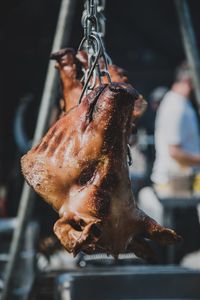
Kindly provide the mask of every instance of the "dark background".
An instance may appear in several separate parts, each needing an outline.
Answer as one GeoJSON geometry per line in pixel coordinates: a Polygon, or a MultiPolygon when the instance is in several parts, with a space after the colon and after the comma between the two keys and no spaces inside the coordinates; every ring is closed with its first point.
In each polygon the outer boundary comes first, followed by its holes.
{"type": "MultiPolygon", "coordinates": [[[[35,99],[31,108],[27,114],[25,126],[31,138],[33,132],[44,82],[60,4],[60,0],[12,0],[12,1],[0,1],[0,102],[0,184],[5,184],[10,187],[14,184],[20,185],[16,179],[19,173],[18,164],[20,154],[17,149],[13,134],[13,126],[15,113],[22,97],[31,93],[35,99]]],[[[139,91],[144,94],[147,100],[151,90],[157,86],[162,85],[170,86],[173,80],[173,73],[175,68],[184,58],[184,54],[175,7],[173,0],[162,1],[158,0],[107,0],[106,13],[107,21],[106,44],[107,50],[114,63],[128,70],[130,80],[139,91]]],[[[83,0],[78,0],[77,3],[70,44],[66,46],[77,48],[83,34],[80,20],[83,7],[83,0]]],[[[200,24],[199,20],[200,0],[190,0],[189,3],[197,40],[200,41],[200,24]]],[[[14,201],[13,197],[19,198],[17,190],[10,194],[10,198],[14,201]]]]}

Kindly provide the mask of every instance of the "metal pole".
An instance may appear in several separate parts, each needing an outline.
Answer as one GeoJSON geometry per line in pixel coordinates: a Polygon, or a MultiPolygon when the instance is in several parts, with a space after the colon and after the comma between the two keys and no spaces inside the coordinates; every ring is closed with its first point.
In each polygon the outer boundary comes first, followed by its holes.
{"type": "Polygon", "coordinates": [[[193,29],[192,22],[189,9],[188,2],[187,0],[175,0],[175,3],[178,15],[182,37],[185,52],[187,59],[192,71],[192,78],[197,102],[200,104],[200,60],[196,41],[195,34],[193,29]]]}
{"type": "MultiPolygon", "coordinates": [[[[15,270],[16,263],[18,256],[22,239],[26,226],[27,222],[32,210],[31,191],[30,187],[25,183],[24,183],[19,206],[18,211],[17,224],[11,244],[10,251],[10,259],[6,267],[4,279],[4,287],[1,300],[5,300],[12,299],[11,293],[12,289],[12,276],[15,270]]],[[[38,143],[47,127],[48,120],[50,109],[52,104],[55,100],[57,90],[57,86],[58,80],[57,73],[54,67],[54,63],[50,61],[48,67],[42,98],[34,136],[33,140],[33,144],[38,143]]],[[[76,1],[74,0],[62,0],[56,29],[52,48],[52,52],[57,51],[69,42],[72,26],[72,19],[74,14],[76,1]]]]}

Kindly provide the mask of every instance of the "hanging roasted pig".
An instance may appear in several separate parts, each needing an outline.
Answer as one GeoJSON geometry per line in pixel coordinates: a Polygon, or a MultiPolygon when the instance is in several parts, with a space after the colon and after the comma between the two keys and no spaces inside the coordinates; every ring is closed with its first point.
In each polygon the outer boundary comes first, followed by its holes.
{"type": "Polygon", "coordinates": [[[145,239],[151,239],[165,245],[176,242],[181,239],[174,231],[161,226],[137,208],[131,189],[127,163],[127,145],[132,125],[134,101],[138,98],[138,93],[129,84],[121,83],[113,83],[108,85],[99,86],[82,100],[81,104],[72,109],[58,120],[47,133],[39,144],[31,149],[21,160],[23,174],[29,185],[48,203],[58,212],[60,217],[54,227],[55,233],[67,251],[75,255],[80,251],[87,253],[104,252],[117,257],[119,253],[133,251],[138,256],[148,260],[152,259],[154,255],[145,239]]]}

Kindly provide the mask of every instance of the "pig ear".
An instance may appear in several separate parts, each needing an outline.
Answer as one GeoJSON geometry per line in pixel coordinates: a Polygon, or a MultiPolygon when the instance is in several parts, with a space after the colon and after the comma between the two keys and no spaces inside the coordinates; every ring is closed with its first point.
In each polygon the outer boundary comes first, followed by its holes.
{"type": "Polygon", "coordinates": [[[141,117],[145,111],[147,107],[147,103],[145,99],[144,99],[142,95],[141,95],[135,100],[134,104],[134,108],[133,113],[134,120],[135,120],[141,117]]]}
{"type": "Polygon", "coordinates": [[[144,238],[147,238],[155,241],[163,245],[171,244],[176,242],[180,242],[182,240],[181,236],[177,235],[174,231],[168,228],[166,228],[160,225],[153,219],[148,216],[143,212],[138,209],[136,210],[137,222],[141,224],[140,225],[141,230],[140,234],[142,234],[144,238]]]}
{"type": "Polygon", "coordinates": [[[80,251],[81,251],[85,244],[89,243],[91,244],[96,243],[100,236],[100,231],[98,225],[101,222],[97,219],[93,218],[82,218],[78,217],[70,218],[62,217],[55,223],[54,227],[54,231],[61,243],[69,253],[73,253],[75,257],[80,251]]]}

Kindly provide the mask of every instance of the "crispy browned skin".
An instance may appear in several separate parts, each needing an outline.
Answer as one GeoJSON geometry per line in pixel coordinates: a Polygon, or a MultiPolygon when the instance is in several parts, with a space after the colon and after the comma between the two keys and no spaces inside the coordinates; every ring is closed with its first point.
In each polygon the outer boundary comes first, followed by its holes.
{"type": "Polygon", "coordinates": [[[59,213],[60,218],[54,226],[54,231],[67,251],[76,254],[80,251],[87,253],[105,252],[114,256],[127,251],[134,251],[136,255],[146,259],[152,259],[154,254],[145,240],[147,238],[166,244],[176,242],[181,238],[173,231],[162,227],[136,207],[131,188],[127,163],[127,144],[131,129],[134,100],[138,98],[138,93],[130,85],[113,83],[109,85],[100,86],[83,99],[82,103],[71,110],[57,121],[47,133],[39,144],[28,152],[22,159],[22,171],[27,181],[34,189],[47,202],[59,213]]]}
{"type": "MultiPolygon", "coordinates": [[[[59,70],[61,84],[62,86],[63,97],[64,107],[64,111],[66,112],[68,111],[77,104],[79,98],[83,87],[81,81],[80,83],[81,76],[83,76],[82,68],[83,64],[83,62],[76,58],[76,54],[74,50],[70,48],[66,48],[59,51],[55,53],[51,54],[51,59],[55,59],[57,62],[55,67],[59,70]]],[[[79,57],[84,57],[84,53],[82,54],[80,53],[79,57]]]]}
{"type": "MultiPolygon", "coordinates": [[[[51,55],[51,59],[55,59],[57,62],[55,67],[59,70],[61,83],[62,84],[64,109],[65,112],[69,111],[72,108],[77,105],[82,91],[83,85],[80,81],[83,75],[83,70],[87,70],[88,67],[87,54],[85,51],[79,51],[76,53],[72,48],[67,48],[59,51],[51,55]]],[[[110,74],[112,82],[123,82],[128,83],[128,78],[125,70],[115,65],[109,65],[108,70],[110,74]]],[[[137,100],[136,100],[133,112],[134,120],[138,119],[144,112],[146,108],[147,103],[140,94],[137,100]]],[[[103,79],[103,83],[109,83],[106,75],[103,79]]],[[[95,85],[98,86],[99,82],[95,85]]]]}

